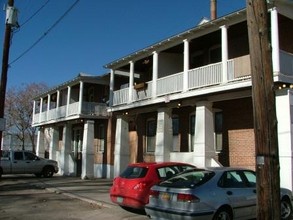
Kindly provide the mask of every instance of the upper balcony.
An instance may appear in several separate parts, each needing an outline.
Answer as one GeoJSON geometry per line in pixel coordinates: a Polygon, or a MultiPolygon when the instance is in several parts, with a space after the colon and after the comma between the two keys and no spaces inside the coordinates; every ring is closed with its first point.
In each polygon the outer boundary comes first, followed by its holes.
{"type": "MultiPolygon", "coordinates": [[[[227,61],[227,80],[223,80],[223,64],[220,62],[188,70],[188,86],[186,91],[183,90],[184,85],[183,84],[184,72],[181,72],[157,79],[156,86],[156,92],[155,97],[169,96],[173,94],[179,94],[183,97],[196,89],[203,89],[208,87],[217,86],[229,83],[236,83],[251,80],[250,55],[246,55],[233,59],[227,61]]],[[[113,97],[113,107],[134,102],[152,99],[153,95],[153,80],[136,84],[129,89],[129,86],[115,91],[113,97]]],[[[282,51],[280,51],[281,69],[281,73],[276,72],[274,75],[276,79],[285,78],[291,78],[291,84],[293,79],[293,71],[292,67],[293,63],[293,54],[282,51]]]]}
{"type": "Polygon", "coordinates": [[[79,75],[78,77],[55,88],[41,95],[34,100],[34,106],[32,126],[37,126],[75,119],[82,119],[86,118],[91,119],[104,118],[108,117],[107,109],[108,95],[109,89],[108,84],[108,80],[100,77],[79,75]]]}
{"type": "MultiPolygon", "coordinates": [[[[246,87],[251,86],[251,70],[249,48],[248,34],[245,10],[232,15],[204,24],[130,55],[105,66],[112,69],[111,74],[110,97],[111,107],[112,111],[116,111],[141,106],[149,105],[161,102],[165,102],[215,91],[221,92],[226,90],[246,87]]],[[[291,40],[293,37],[293,30],[286,28],[292,25],[292,19],[277,13],[273,8],[270,12],[271,20],[271,38],[272,50],[273,72],[274,82],[278,83],[293,84],[293,50],[291,40]]]]}

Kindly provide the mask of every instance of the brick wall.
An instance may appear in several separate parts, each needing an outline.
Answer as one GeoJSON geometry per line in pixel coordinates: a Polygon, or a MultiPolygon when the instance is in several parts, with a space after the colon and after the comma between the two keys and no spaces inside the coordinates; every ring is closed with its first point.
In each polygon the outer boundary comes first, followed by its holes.
{"type": "Polygon", "coordinates": [[[223,113],[223,151],[219,155],[219,161],[225,166],[230,166],[245,167],[255,169],[255,142],[254,138],[253,117],[252,101],[251,98],[245,98],[243,99],[233,100],[214,103],[214,108],[222,109],[223,113]]]}

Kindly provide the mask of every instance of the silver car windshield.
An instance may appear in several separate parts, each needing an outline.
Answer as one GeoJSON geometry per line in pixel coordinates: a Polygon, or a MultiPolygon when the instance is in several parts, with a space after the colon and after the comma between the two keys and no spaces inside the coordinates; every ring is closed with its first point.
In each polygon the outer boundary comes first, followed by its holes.
{"type": "Polygon", "coordinates": [[[174,177],[160,183],[159,185],[162,186],[178,188],[193,188],[197,186],[201,185],[210,180],[215,174],[214,172],[205,170],[191,170],[184,172],[174,177]]]}

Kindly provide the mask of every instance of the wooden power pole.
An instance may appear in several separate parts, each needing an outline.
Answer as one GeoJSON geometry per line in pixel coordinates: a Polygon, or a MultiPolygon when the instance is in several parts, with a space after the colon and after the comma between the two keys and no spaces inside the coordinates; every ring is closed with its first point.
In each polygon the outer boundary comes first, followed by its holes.
{"type": "Polygon", "coordinates": [[[247,0],[247,20],[249,40],[250,57],[252,70],[252,96],[253,102],[254,124],[256,151],[257,194],[257,219],[275,220],[280,219],[280,192],[279,161],[276,111],[272,64],[272,60],[271,49],[269,41],[268,10],[266,0],[247,0]]]}
{"type": "MultiPolygon", "coordinates": [[[[7,22],[7,19],[6,21],[5,36],[4,40],[3,49],[2,68],[0,86],[0,158],[2,155],[2,142],[3,132],[5,129],[4,109],[5,103],[6,88],[7,80],[7,75],[9,64],[9,53],[10,47],[11,35],[12,25],[7,22]]],[[[14,5],[14,0],[8,0],[8,7],[13,7],[14,5]]]]}

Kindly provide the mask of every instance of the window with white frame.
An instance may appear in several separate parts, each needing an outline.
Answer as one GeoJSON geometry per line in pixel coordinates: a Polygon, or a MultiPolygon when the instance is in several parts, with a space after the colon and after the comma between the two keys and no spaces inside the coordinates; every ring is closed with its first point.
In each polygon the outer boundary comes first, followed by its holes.
{"type": "Polygon", "coordinates": [[[148,119],[146,123],[146,151],[149,152],[155,152],[156,137],[156,133],[157,121],[154,119],[148,119]]]}

